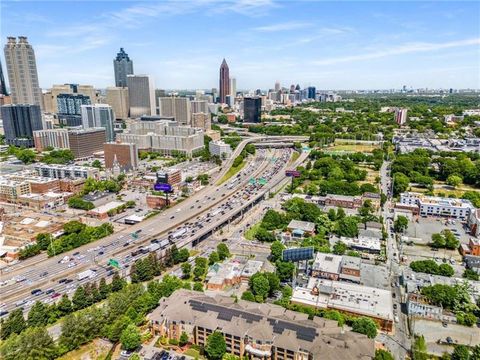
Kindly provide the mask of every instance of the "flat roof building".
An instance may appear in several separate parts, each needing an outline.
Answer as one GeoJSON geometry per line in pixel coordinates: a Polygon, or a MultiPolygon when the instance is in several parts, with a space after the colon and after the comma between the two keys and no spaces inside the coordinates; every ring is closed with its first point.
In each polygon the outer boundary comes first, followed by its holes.
{"type": "Polygon", "coordinates": [[[466,220],[475,208],[469,200],[462,199],[427,196],[420,193],[410,192],[405,192],[400,195],[400,204],[407,205],[414,205],[418,206],[420,215],[433,216],[445,216],[463,219],[466,220]]]}
{"type": "Polygon", "coordinates": [[[33,166],[35,170],[39,176],[53,178],[58,179],[69,178],[73,179],[78,178],[82,178],[97,177],[99,172],[97,168],[92,167],[51,164],[50,165],[41,163],[38,163],[33,166]]]}
{"type": "Polygon", "coordinates": [[[287,310],[277,305],[249,302],[222,295],[211,297],[199,292],[181,289],[173,293],[170,297],[161,299],[158,307],[148,316],[153,336],[165,336],[171,339],[179,340],[180,335],[185,332],[191,342],[199,346],[205,346],[209,335],[219,330],[225,338],[228,353],[241,357],[246,356],[268,360],[309,359],[335,360],[340,359],[373,359],[375,351],[374,341],[360,334],[344,330],[338,326],[336,321],[315,317],[311,321],[306,314],[287,310]]]}
{"type": "Polygon", "coordinates": [[[316,308],[330,309],[335,310],[356,316],[366,316],[371,318],[376,321],[383,330],[391,331],[393,327],[393,305],[391,291],[340,281],[335,281],[311,277],[306,288],[300,287],[295,288],[291,299],[291,303],[309,306],[316,308]]]}
{"type": "Polygon", "coordinates": [[[105,128],[93,128],[81,130],[69,130],[69,140],[70,148],[75,158],[79,159],[91,157],[95,153],[103,150],[103,145],[106,140],[106,135],[105,128]]]}

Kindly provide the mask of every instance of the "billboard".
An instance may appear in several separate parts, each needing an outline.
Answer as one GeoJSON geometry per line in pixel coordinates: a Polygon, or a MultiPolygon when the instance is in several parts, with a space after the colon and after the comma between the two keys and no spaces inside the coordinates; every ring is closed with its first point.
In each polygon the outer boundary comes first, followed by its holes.
{"type": "Polygon", "coordinates": [[[282,255],[282,260],[285,261],[289,261],[294,262],[313,259],[314,252],[314,248],[312,247],[305,247],[303,248],[295,248],[287,249],[283,250],[282,255]]]}
{"type": "Polygon", "coordinates": [[[301,175],[299,171],[293,170],[286,170],[285,173],[286,176],[289,177],[300,177],[301,175]]]}
{"type": "Polygon", "coordinates": [[[154,186],[154,190],[157,191],[161,191],[169,193],[172,192],[172,186],[170,184],[160,183],[156,183],[154,186]]]}

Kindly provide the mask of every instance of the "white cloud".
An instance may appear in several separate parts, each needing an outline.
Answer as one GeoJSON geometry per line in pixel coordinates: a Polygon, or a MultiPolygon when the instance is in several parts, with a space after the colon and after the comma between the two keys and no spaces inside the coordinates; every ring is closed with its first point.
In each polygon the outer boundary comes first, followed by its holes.
{"type": "Polygon", "coordinates": [[[307,28],[312,26],[312,24],[311,23],[303,22],[283,22],[285,23],[280,23],[269,25],[254,28],[253,30],[261,32],[276,32],[293,30],[307,28]]]}
{"type": "Polygon", "coordinates": [[[340,63],[370,60],[396,55],[423,52],[434,51],[452,48],[476,45],[480,45],[480,38],[474,38],[472,39],[468,39],[442,43],[427,43],[423,42],[407,43],[399,46],[386,49],[363,54],[344,56],[315,61],[311,62],[315,65],[330,65],[340,63]]]}

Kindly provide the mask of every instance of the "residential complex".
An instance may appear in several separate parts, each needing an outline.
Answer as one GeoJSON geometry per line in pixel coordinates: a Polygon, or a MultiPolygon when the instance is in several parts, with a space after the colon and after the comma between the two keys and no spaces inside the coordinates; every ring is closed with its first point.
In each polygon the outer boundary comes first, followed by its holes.
{"type": "Polygon", "coordinates": [[[95,104],[93,105],[82,105],[81,108],[82,120],[82,124],[84,129],[98,128],[102,127],[105,128],[106,137],[106,141],[113,141],[115,138],[114,126],[115,116],[110,105],[104,104],[95,104]]]}
{"type": "Polygon", "coordinates": [[[58,179],[71,178],[69,179],[82,178],[86,179],[89,178],[96,178],[98,174],[99,170],[96,168],[83,166],[61,165],[53,164],[49,165],[40,163],[36,163],[34,167],[35,170],[39,176],[58,179]]]}
{"type": "Polygon", "coordinates": [[[44,151],[47,147],[52,147],[56,149],[70,149],[69,137],[69,133],[68,129],[60,128],[59,129],[37,130],[33,132],[33,137],[34,141],[35,149],[40,152],[44,151]]]}
{"type": "Polygon", "coordinates": [[[288,310],[274,304],[260,304],[236,299],[223,295],[210,297],[198,292],[186,290],[178,290],[168,298],[163,298],[157,308],[149,315],[150,327],[153,335],[165,336],[178,341],[184,331],[191,342],[200,346],[206,346],[207,337],[215,331],[220,331],[225,339],[228,353],[241,357],[245,356],[256,358],[284,360],[333,359],[374,359],[374,341],[362,335],[338,328],[337,322],[316,317],[312,320],[308,320],[308,315],[288,310]]]}

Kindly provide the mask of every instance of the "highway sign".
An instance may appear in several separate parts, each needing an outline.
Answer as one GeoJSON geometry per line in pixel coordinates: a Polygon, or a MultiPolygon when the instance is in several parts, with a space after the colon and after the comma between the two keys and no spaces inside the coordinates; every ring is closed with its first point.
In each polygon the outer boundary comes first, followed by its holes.
{"type": "Polygon", "coordinates": [[[293,170],[286,170],[285,173],[286,176],[289,177],[300,177],[301,175],[299,171],[293,170]]]}
{"type": "Polygon", "coordinates": [[[266,179],[262,178],[261,177],[258,181],[259,184],[261,185],[265,185],[267,183],[266,179]]]}
{"type": "Polygon", "coordinates": [[[294,262],[313,259],[314,249],[313,247],[306,247],[302,248],[295,248],[287,249],[283,250],[282,255],[283,262],[284,261],[290,261],[294,262]]]}
{"type": "Polygon", "coordinates": [[[137,239],[138,238],[138,234],[135,232],[130,234],[132,238],[137,239]]]}
{"type": "Polygon", "coordinates": [[[156,191],[171,192],[172,192],[172,186],[170,184],[160,183],[156,183],[154,186],[154,190],[156,191]]]}
{"type": "Polygon", "coordinates": [[[120,268],[120,265],[118,261],[114,259],[109,259],[108,264],[110,266],[117,267],[115,268],[120,268]]]}
{"type": "Polygon", "coordinates": [[[256,183],[256,182],[255,178],[250,178],[249,183],[253,185],[257,184],[256,183]]]}

